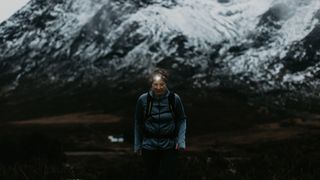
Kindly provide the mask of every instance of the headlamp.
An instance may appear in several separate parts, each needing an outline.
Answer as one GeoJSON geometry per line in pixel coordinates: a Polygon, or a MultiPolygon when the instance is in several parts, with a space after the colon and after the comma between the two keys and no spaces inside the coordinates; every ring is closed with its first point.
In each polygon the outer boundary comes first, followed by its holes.
{"type": "Polygon", "coordinates": [[[155,75],[153,79],[155,80],[153,81],[158,81],[162,79],[160,75],[155,75]]]}

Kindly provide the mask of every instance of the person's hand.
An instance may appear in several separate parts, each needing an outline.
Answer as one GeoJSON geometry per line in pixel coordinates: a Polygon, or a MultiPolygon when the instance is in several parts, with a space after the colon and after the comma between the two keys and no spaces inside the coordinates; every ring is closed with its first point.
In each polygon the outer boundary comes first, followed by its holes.
{"type": "Polygon", "coordinates": [[[182,152],[186,149],[179,147],[179,144],[176,144],[175,149],[176,150],[182,152]]]}
{"type": "Polygon", "coordinates": [[[136,153],[139,157],[140,156],[142,155],[142,149],[138,149],[136,153]]]}

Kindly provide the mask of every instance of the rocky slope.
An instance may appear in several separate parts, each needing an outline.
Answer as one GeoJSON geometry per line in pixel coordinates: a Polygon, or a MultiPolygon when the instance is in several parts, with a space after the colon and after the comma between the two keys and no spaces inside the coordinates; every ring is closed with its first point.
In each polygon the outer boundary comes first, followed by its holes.
{"type": "Polygon", "coordinates": [[[30,105],[32,101],[48,105],[55,101],[50,107],[65,108],[55,106],[63,102],[72,101],[74,105],[84,103],[89,107],[104,101],[111,101],[113,97],[126,96],[131,97],[143,91],[146,86],[145,79],[155,66],[171,69],[172,74],[171,87],[181,91],[191,92],[199,90],[210,96],[212,89],[231,89],[252,98],[252,102],[262,102],[273,105],[286,106],[291,104],[307,109],[318,107],[319,73],[320,40],[318,35],[320,31],[320,2],[316,0],[161,0],[75,0],[71,1],[61,0],[46,1],[32,0],[9,19],[0,25],[0,98],[2,107],[14,107],[18,105],[30,105]],[[261,95],[267,98],[255,98],[261,95]]]}

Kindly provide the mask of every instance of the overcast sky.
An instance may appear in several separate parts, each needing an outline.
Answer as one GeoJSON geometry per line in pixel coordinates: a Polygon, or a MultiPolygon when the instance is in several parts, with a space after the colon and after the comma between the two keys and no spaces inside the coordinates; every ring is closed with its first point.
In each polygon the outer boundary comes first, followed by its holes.
{"type": "Polygon", "coordinates": [[[5,20],[15,13],[15,12],[25,5],[26,3],[30,1],[31,0],[0,0],[0,21],[1,23],[4,19],[5,20]]]}

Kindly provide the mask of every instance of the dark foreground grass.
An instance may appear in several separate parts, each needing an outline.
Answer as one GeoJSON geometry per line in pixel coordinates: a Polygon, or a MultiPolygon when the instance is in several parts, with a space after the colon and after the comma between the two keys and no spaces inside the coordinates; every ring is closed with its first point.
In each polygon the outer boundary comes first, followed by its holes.
{"type": "MultiPolygon", "coordinates": [[[[242,145],[228,145],[228,147],[222,147],[212,146],[211,149],[202,150],[195,152],[184,152],[180,153],[179,162],[179,180],[206,180],[211,179],[220,180],[257,180],[314,180],[320,178],[320,136],[312,136],[302,136],[297,138],[280,141],[263,142],[254,144],[242,145]]],[[[10,180],[17,179],[44,180],[77,179],[98,180],[102,179],[115,180],[145,179],[145,173],[141,157],[137,156],[130,152],[125,151],[119,152],[116,151],[107,153],[109,155],[66,156],[61,145],[57,140],[42,134],[27,134],[10,138],[1,136],[0,140],[1,148],[0,179],[10,180]]]]}

